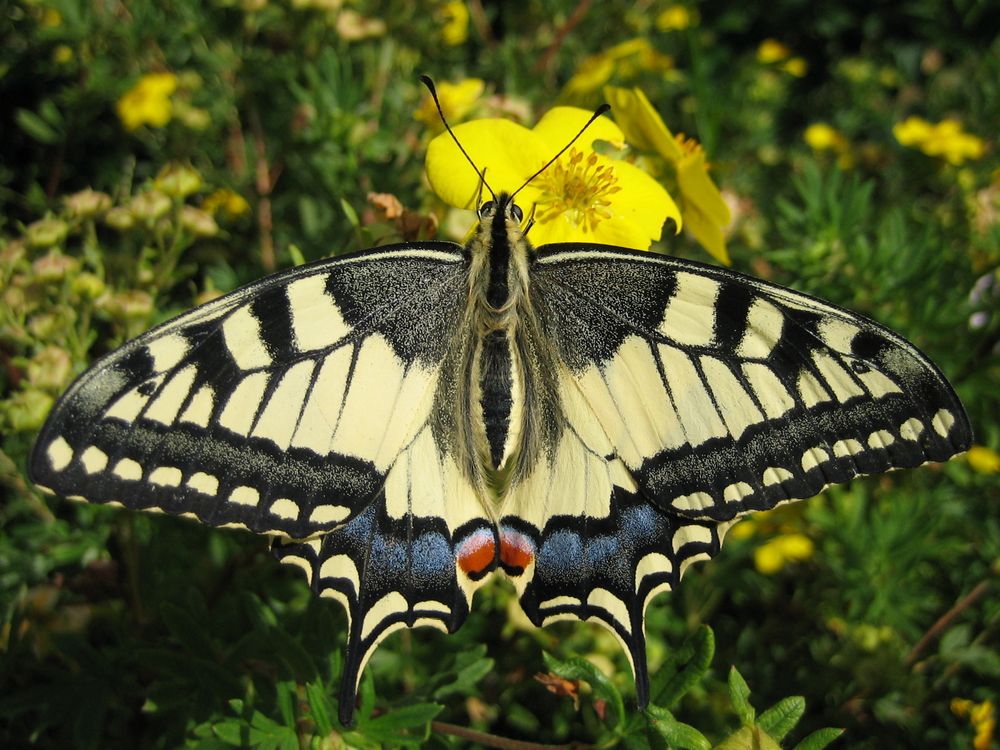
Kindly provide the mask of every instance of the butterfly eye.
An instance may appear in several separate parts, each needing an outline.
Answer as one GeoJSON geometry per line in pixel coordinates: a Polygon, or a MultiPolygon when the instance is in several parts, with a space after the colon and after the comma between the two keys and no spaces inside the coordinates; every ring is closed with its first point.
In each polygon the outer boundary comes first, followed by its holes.
{"type": "Polygon", "coordinates": [[[521,208],[515,204],[511,204],[511,213],[514,219],[519,223],[523,221],[523,212],[521,208]]]}
{"type": "Polygon", "coordinates": [[[490,200],[482,204],[478,210],[478,214],[480,218],[491,215],[495,212],[496,205],[494,201],[490,200]]]}

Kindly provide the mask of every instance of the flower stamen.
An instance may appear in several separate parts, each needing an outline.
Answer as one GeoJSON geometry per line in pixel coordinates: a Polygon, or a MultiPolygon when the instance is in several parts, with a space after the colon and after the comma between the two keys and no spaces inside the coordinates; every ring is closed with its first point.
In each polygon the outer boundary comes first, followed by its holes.
{"type": "Polygon", "coordinates": [[[536,203],[536,222],[546,223],[561,216],[586,232],[594,232],[601,222],[612,217],[610,196],[621,190],[612,165],[600,165],[598,154],[592,153],[585,159],[583,154],[573,147],[565,159],[560,160],[539,176],[536,185],[541,194],[536,203]]]}

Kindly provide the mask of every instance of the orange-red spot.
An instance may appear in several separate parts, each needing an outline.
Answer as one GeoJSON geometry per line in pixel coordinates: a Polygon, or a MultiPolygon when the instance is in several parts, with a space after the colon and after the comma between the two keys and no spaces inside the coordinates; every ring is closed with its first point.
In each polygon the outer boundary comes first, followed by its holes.
{"type": "Polygon", "coordinates": [[[512,531],[502,531],[500,538],[500,559],[505,568],[525,570],[532,561],[534,553],[534,544],[522,534],[512,531]]]}
{"type": "Polygon", "coordinates": [[[493,565],[496,553],[494,538],[491,534],[478,533],[463,542],[457,556],[459,566],[466,575],[472,576],[481,574],[493,565]]]}

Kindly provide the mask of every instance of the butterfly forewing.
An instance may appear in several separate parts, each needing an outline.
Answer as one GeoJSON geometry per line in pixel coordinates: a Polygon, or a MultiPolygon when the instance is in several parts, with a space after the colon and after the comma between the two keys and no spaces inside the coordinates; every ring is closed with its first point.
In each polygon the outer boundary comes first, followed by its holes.
{"type": "Polygon", "coordinates": [[[826,485],[858,475],[946,459],[968,447],[972,435],[963,409],[952,389],[929,360],[901,337],[868,319],[798,293],[717,268],[660,256],[590,246],[566,245],[543,248],[534,269],[534,295],[548,334],[581,394],[641,490],[663,510],[686,517],[729,520],[751,511],[814,495],[826,485]]]}
{"type": "Polygon", "coordinates": [[[303,538],[348,520],[382,490],[386,472],[427,421],[443,355],[462,309],[464,257],[456,245],[426,243],[418,247],[401,246],[313,264],[265,279],[158,327],[100,361],[74,384],[55,408],[37,442],[30,466],[33,481],[63,495],[194,516],[212,525],[242,525],[252,530],[303,538]]]}

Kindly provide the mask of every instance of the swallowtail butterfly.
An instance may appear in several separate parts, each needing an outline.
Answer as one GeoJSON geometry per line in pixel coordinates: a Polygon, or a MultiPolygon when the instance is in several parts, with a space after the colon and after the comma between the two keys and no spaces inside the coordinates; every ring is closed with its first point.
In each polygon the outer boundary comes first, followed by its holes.
{"type": "Polygon", "coordinates": [[[306,571],[314,591],[342,603],[350,623],[339,710],[349,724],[361,671],[376,645],[396,629],[430,625],[452,633],[464,622],[476,589],[498,570],[512,578],[527,616],[538,626],[560,619],[596,620],[617,635],[631,660],[641,707],[649,692],[643,626],[646,605],[657,593],[676,587],[689,564],[718,554],[726,530],[746,514],[810,496],[854,476],[947,459],[971,445],[971,429],[963,407],[938,369],[909,342],[869,319],[797,292],[717,267],[618,247],[571,243],[533,248],[525,238],[522,211],[506,193],[480,207],[478,229],[469,243],[419,242],[372,249],[303,266],[262,279],[160,325],[95,363],[61,398],[38,437],[29,465],[33,482],[63,496],[194,517],[213,526],[237,527],[272,536],[275,556],[306,571]]]}

